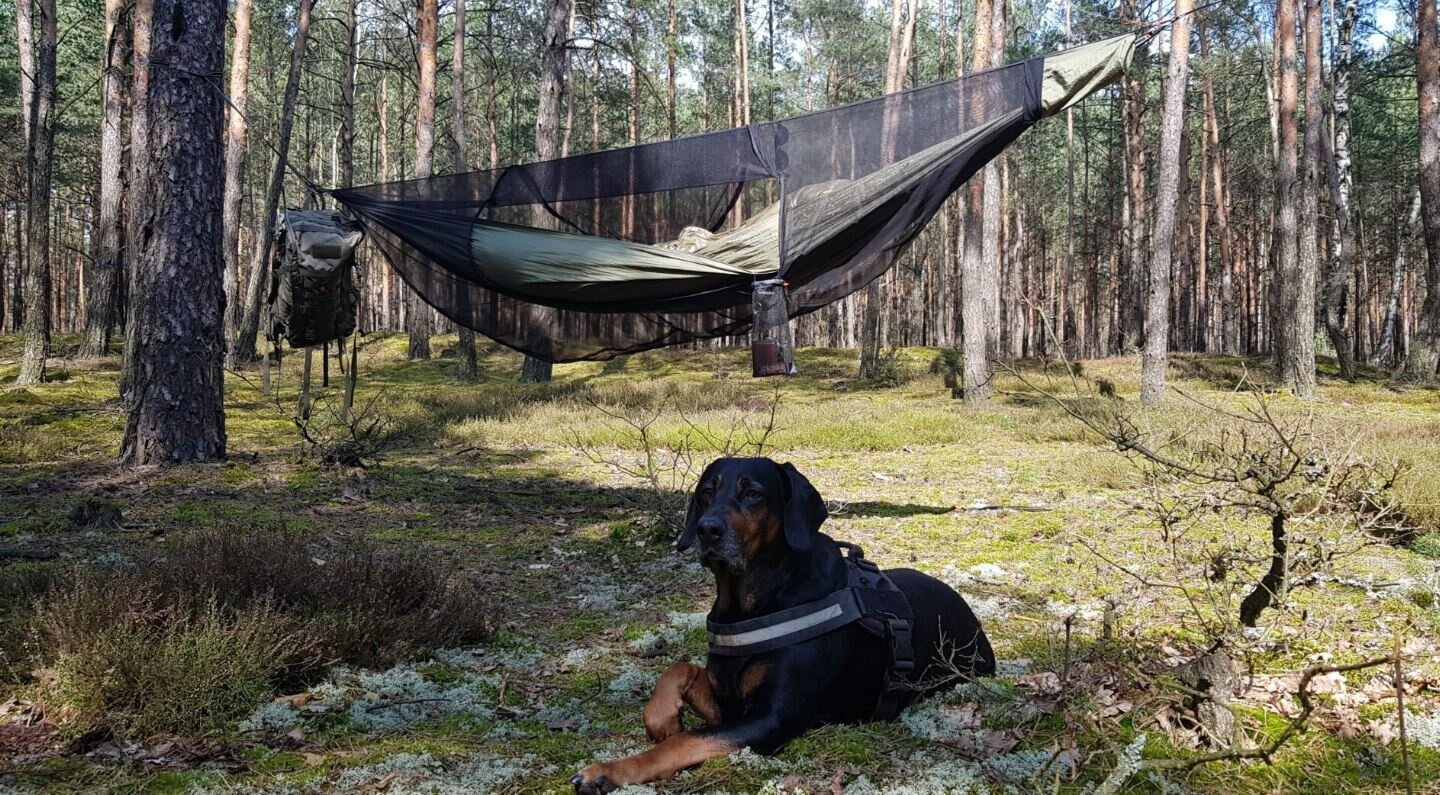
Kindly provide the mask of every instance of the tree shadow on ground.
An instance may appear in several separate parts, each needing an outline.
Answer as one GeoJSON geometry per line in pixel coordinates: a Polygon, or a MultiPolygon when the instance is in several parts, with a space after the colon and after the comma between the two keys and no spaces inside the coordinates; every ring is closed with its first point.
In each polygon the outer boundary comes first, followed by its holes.
{"type": "Polygon", "coordinates": [[[903,503],[892,503],[881,501],[863,501],[839,504],[831,513],[838,516],[896,518],[902,518],[920,515],[944,515],[955,511],[955,506],[937,506],[903,503]]]}
{"type": "Polygon", "coordinates": [[[1253,391],[1263,390],[1273,386],[1273,376],[1269,360],[1261,357],[1213,356],[1178,354],[1171,353],[1167,366],[1179,379],[1203,381],[1216,388],[1229,390],[1242,389],[1253,391]]]}

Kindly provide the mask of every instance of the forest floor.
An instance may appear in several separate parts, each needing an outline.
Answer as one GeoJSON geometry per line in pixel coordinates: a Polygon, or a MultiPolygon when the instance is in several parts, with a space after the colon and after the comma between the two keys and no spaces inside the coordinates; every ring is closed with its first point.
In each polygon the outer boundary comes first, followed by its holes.
{"type": "MultiPolygon", "coordinates": [[[[682,500],[689,474],[717,450],[769,433],[765,453],[798,465],[831,503],[830,536],[859,543],[882,566],[912,565],[956,585],[977,610],[1002,662],[1000,675],[914,706],[896,723],[817,729],[770,759],[747,753],[709,763],[645,792],[904,793],[1082,791],[1144,760],[1197,755],[1185,699],[1167,672],[1205,652],[1206,627],[1227,621],[1265,563],[1270,538],[1263,519],[1203,518],[1184,546],[1167,545],[1145,503],[1144,471],[1030,386],[1070,390],[1070,380],[1038,366],[999,378],[993,407],[969,410],[926,370],[935,350],[900,352],[914,378],[890,388],[856,382],[851,351],[802,350],[797,378],[750,380],[746,351],[643,354],[615,362],[558,366],[552,386],[517,386],[518,356],[486,351],[478,384],[458,382],[453,357],[406,363],[403,337],[371,337],[362,348],[358,403],[391,424],[387,447],[366,468],[325,467],[305,448],[292,421],[300,357],[286,358],[274,399],[260,394],[256,370],[227,378],[228,462],[132,473],[114,465],[125,422],[118,396],[119,360],[58,361],[43,387],[14,388],[20,340],[0,337],[0,570],[125,565],[197,530],[294,532],[296,561],[307,562],[337,538],[356,537],[445,559],[480,578],[491,634],[485,642],[370,671],[339,667],[301,691],[276,693],[202,737],[79,737],[65,725],[65,705],[47,702],[45,670],[10,672],[0,691],[0,791],[217,792],[568,792],[568,777],[590,762],[646,746],[639,712],[658,672],[674,660],[703,658],[709,575],[674,550],[653,519],[682,500]],[[76,506],[100,501],[121,511],[104,524],[77,522],[76,506]],[[646,438],[654,455],[654,483],[623,472],[644,462],[646,438]],[[1210,550],[1224,550],[1230,571],[1202,576],[1210,550]],[[1193,582],[1186,598],[1165,581],[1193,582]]],[[[1123,782],[1123,792],[1401,792],[1407,763],[1417,791],[1440,790],[1440,392],[1376,378],[1352,385],[1326,375],[1313,405],[1277,396],[1274,411],[1313,422],[1363,455],[1409,462],[1394,491],[1417,536],[1407,547],[1360,540],[1321,577],[1296,586],[1232,654],[1248,667],[1234,709],[1251,744],[1276,736],[1294,711],[1298,673],[1319,662],[1350,663],[1405,647],[1407,737],[1401,741],[1390,668],[1319,677],[1312,725],[1266,760],[1228,761],[1184,771],[1139,771],[1123,782]]],[[[1215,422],[1201,401],[1232,408],[1254,398],[1246,387],[1265,363],[1232,358],[1176,356],[1170,375],[1185,394],[1139,416],[1147,428],[1206,432],[1215,422]]],[[[1125,406],[1136,404],[1138,360],[1086,361],[1085,376],[1110,382],[1125,406]]],[[[178,680],[161,698],[192,699],[202,686],[178,680]]],[[[330,411],[340,391],[324,389],[316,412],[330,411]]],[[[0,605],[0,620],[24,614],[24,604],[0,605]]]]}

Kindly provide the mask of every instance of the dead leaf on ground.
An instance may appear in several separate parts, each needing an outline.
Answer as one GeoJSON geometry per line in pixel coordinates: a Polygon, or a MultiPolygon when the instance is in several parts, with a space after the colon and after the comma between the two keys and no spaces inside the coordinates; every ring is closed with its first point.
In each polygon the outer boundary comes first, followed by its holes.
{"type": "Polygon", "coordinates": [[[1016,679],[1015,686],[1039,693],[1053,695],[1058,694],[1063,690],[1059,675],[1053,672],[1045,671],[1022,676],[1016,679]]]}

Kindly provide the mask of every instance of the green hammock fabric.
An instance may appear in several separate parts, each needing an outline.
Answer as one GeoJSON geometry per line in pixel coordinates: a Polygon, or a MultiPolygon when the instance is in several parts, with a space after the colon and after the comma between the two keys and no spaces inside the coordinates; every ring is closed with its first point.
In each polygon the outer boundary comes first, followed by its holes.
{"type": "Polygon", "coordinates": [[[594,358],[746,331],[752,282],[777,277],[790,283],[794,313],[810,312],[858,289],[886,270],[955,189],[1038,119],[1061,112],[1118,79],[1132,58],[1136,38],[1126,35],[952,81],[806,116],[683,139],[483,172],[336,191],[335,196],[356,213],[409,284],[448,317],[520,350],[553,361],[594,358]],[[725,228],[741,208],[777,188],[780,199],[748,212],[745,222],[725,228]]]}

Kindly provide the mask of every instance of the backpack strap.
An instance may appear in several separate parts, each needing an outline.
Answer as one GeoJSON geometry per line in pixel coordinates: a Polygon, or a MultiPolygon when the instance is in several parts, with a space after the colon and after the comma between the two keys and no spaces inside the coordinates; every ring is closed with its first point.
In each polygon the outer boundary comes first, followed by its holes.
{"type": "Polygon", "coordinates": [[[891,720],[899,714],[915,691],[908,675],[916,668],[913,641],[913,610],[907,597],[875,563],[863,557],[863,550],[855,544],[841,544],[848,552],[846,559],[849,566],[850,590],[855,593],[863,616],[862,627],[886,641],[889,653],[881,696],[872,715],[874,720],[891,720]]]}

